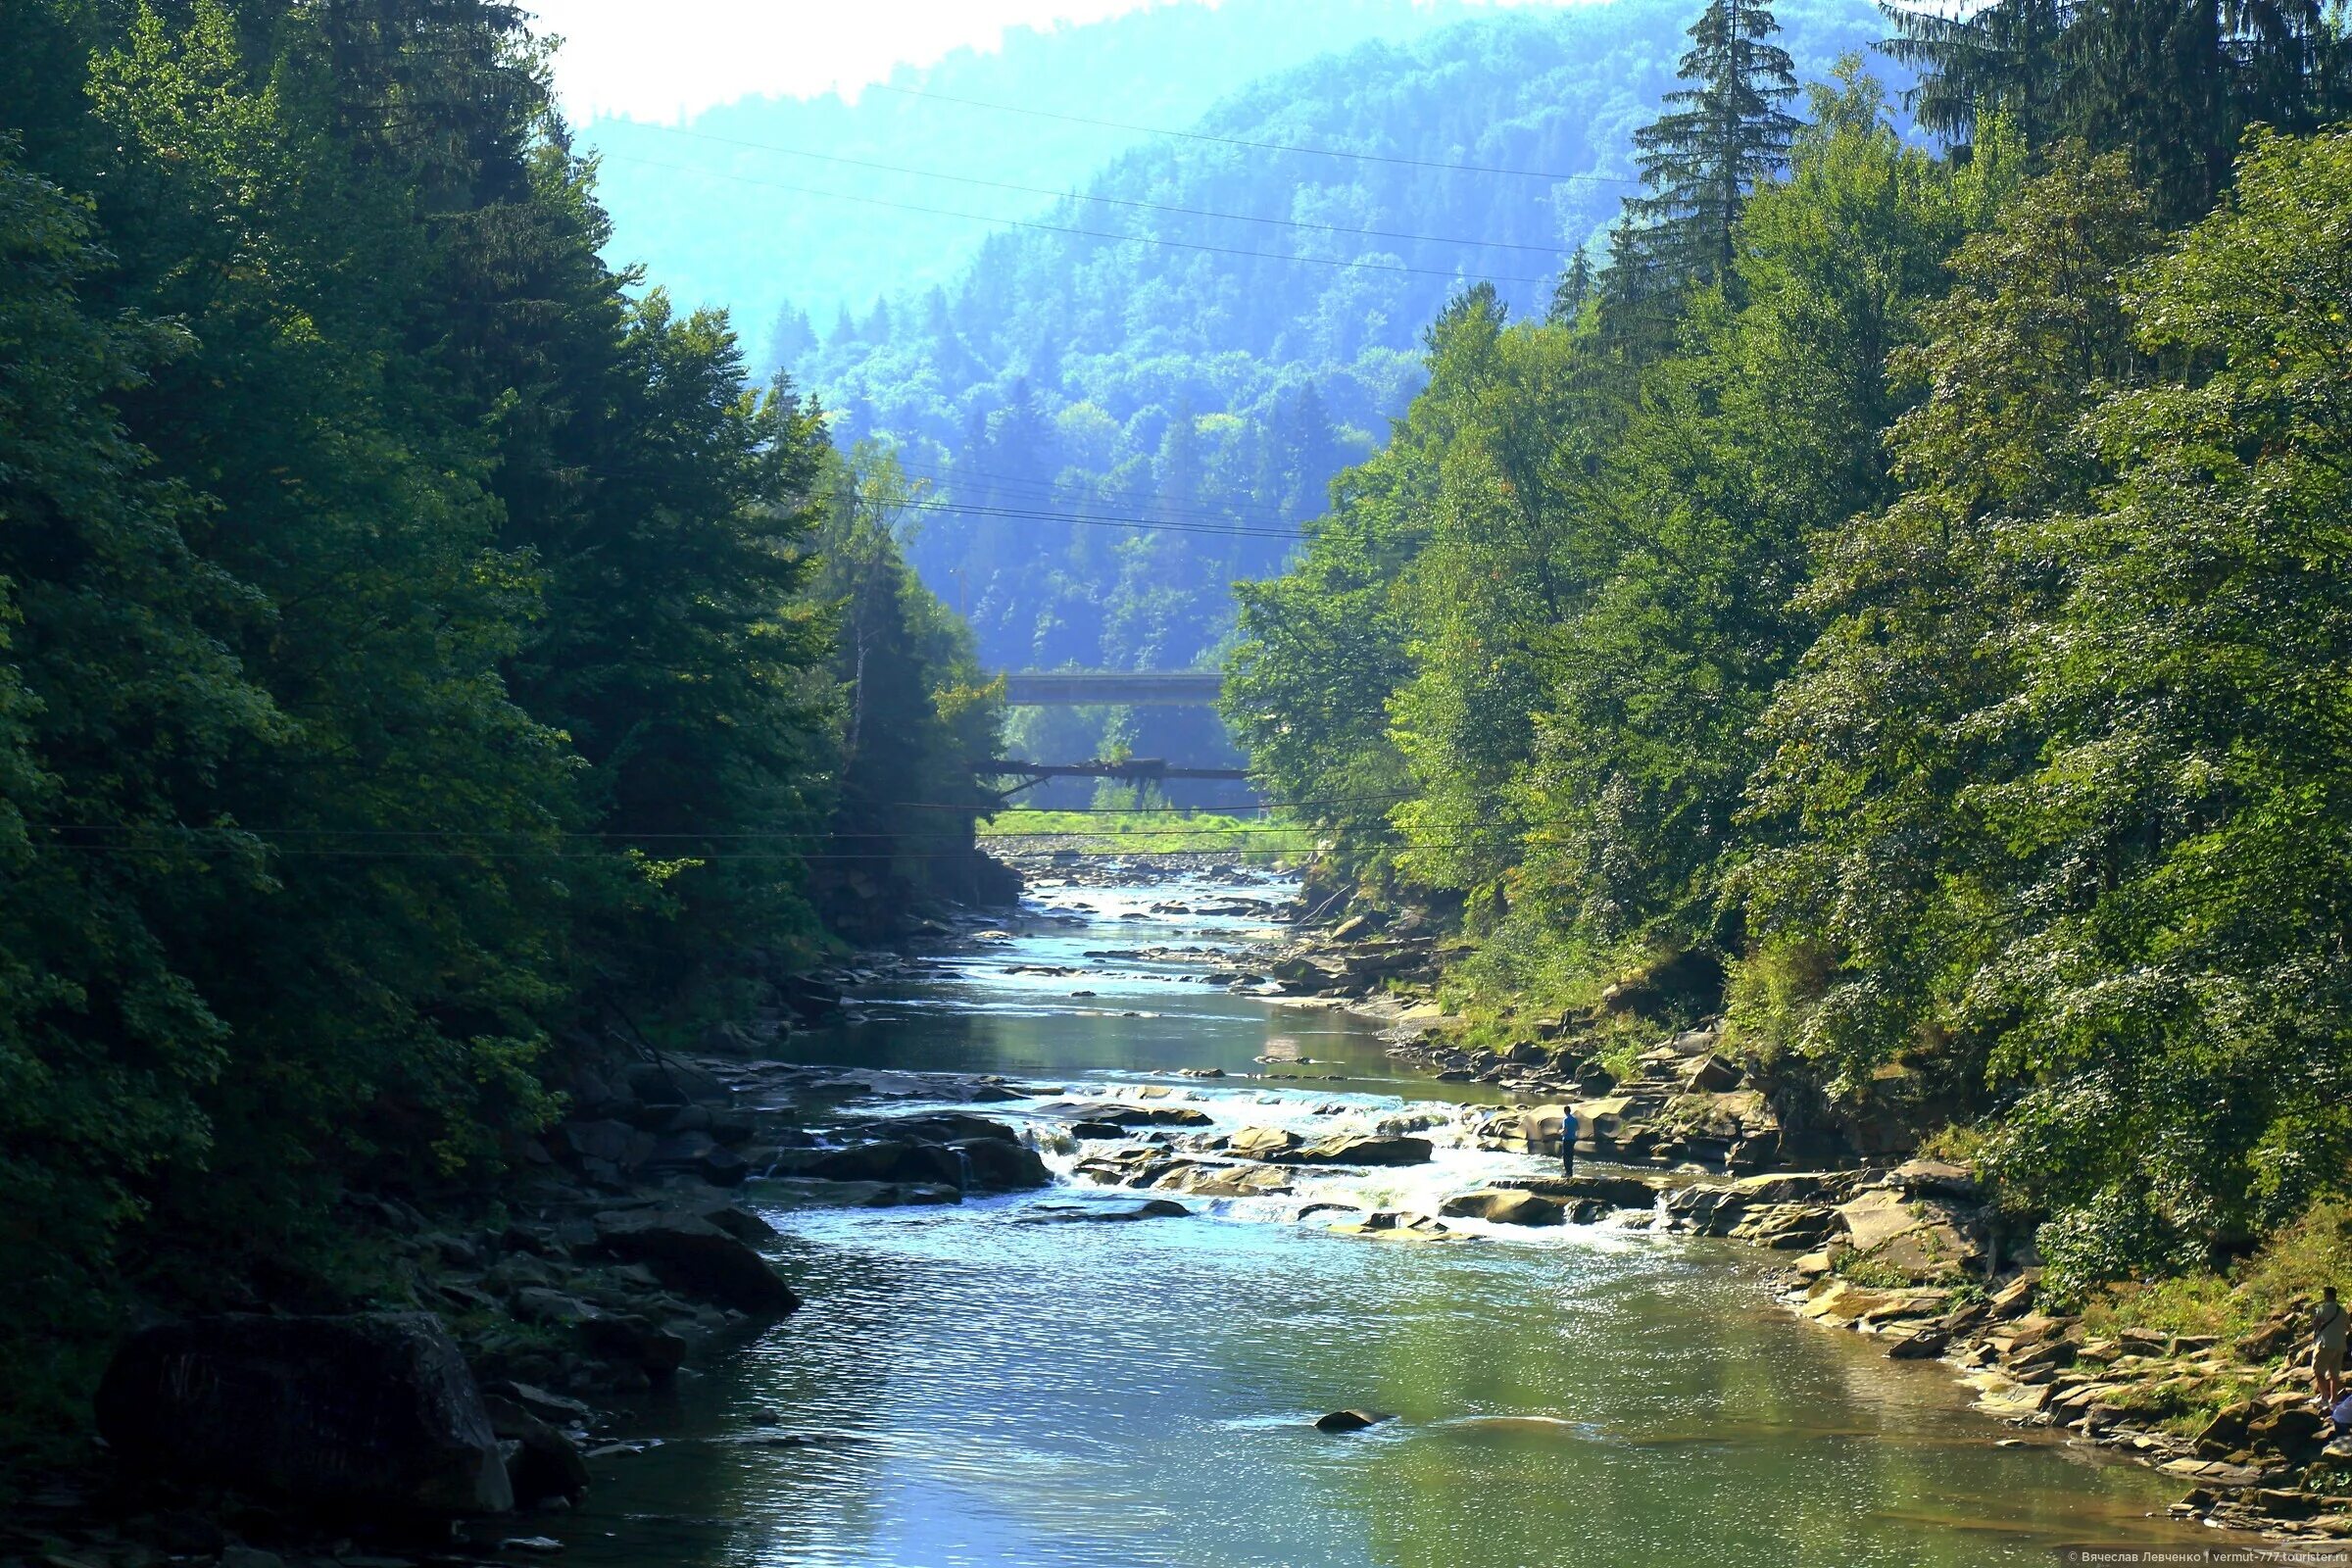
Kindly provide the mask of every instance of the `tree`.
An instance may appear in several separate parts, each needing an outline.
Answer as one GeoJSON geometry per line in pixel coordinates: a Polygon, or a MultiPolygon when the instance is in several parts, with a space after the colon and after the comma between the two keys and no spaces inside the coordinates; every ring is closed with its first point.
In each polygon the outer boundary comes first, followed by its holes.
{"type": "Polygon", "coordinates": [[[1984,813],[2022,859],[2021,927],[1974,983],[1971,1012],[2002,1025],[1993,1070],[2026,1091],[1990,1149],[1990,1168],[2045,1214],[2041,1250],[2072,1288],[2126,1270],[2200,1266],[2290,1220],[2320,1194],[2341,1189],[2352,1147],[2352,961],[2342,939],[2352,915],[2352,637],[2343,586],[2352,575],[2352,343],[2342,307],[2352,290],[2343,220],[2352,208],[2352,132],[2306,139],[2264,134],[2248,144],[2232,199],[2129,283],[2127,298],[2140,353],[2180,373],[2113,392],[2083,424],[2084,440],[2115,476],[2083,506],[2052,511],[2022,544],[2037,558],[2068,563],[2064,591],[2020,640],[2023,706],[2050,737],[2031,770],[1985,789],[1984,813]]]}
{"type": "Polygon", "coordinates": [[[1679,77],[1688,84],[1667,95],[1668,113],[1635,133],[1642,179],[1652,194],[1628,203],[1629,212],[1652,230],[1647,240],[1671,276],[1680,282],[1726,283],[1733,269],[1735,228],[1749,193],[1784,168],[1798,122],[1782,108],[1798,94],[1791,61],[1787,51],[1769,41],[1779,30],[1771,10],[1753,0],[1713,0],[1689,31],[1693,45],[1680,63],[1679,77]]]}
{"type": "Polygon", "coordinates": [[[1998,0],[1962,15],[1891,4],[1885,8],[1897,32],[1887,51],[1921,72],[1912,101],[1923,125],[1958,144],[1969,140],[1981,113],[1997,110],[2035,150],[2072,137],[2098,151],[2125,150],[2161,221],[2185,222],[2207,212],[2225,189],[2242,135],[2254,123],[2299,131],[2328,122],[2352,108],[2352,46],[2322,0],[2246,5],[2230,0],[1998,0]]]}

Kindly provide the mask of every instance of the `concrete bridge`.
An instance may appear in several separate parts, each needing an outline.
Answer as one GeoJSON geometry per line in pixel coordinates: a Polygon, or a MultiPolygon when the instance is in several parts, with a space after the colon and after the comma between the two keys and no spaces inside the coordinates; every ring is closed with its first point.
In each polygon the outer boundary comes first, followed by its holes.
{"type": "Polygon", "coordinates": [[[1006,673],[1006,705],[1022,707],[1117,705],[1126,706],[1213,706],[1221,690],[1222,677],[1219,671],[1015,671],[1006,673]]]}

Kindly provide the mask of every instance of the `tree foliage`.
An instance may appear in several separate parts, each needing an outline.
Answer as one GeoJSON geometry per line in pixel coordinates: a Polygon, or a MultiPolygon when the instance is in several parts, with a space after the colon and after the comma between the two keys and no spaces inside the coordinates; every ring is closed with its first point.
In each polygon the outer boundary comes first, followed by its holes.
{"type": "MultiPolygon", "coordinates": [[[[2186,1266],[2251,1242],[2348,1181],[2352,1021],[2343,969],[2343,542],[2352,135],[2261,133],[2204,185],[2150,138],[2197,148],[2258,100],[2175,110],[2173,129],[2052,140],[2083,109],[2082,50],[1994,7],[1928,52],[1927,96],[1969,94],[1966,155],[1936,158],[1894,135],[1880,89],[1853,64],[1814,90],[1784,179],[1758,182],[1732,222],[1728,269],[1674,277],[1636,205],[1588,308],[1518,323],[1472,291],[1431,330],[1428,384],[1380,455],[1343,478],[1300,564],[1246,591],[1227,700],[1259,766],[1287,797],[1319,800],[1346,860],[1401,874],[1421,898],[1461,901],[1482,946],[1455,983],[1546,1009],[1592,1002],[1605,982],[1686,956],[1729,971],[1722,1000],[1746,1046],[1812,1075],[1842,1114],[1976,1121],[2006,1201],[2034,1215],[2058,1284],[2186,1266]]],[[[2330,33],[2280,66],[2248,43],[2230,57],[2270,105],[2316,103],[2332,90],[2330,33]]],[[[2100,52],[2101,91],[2159,114],[2177,59],[2100,52]]],[[[2152,26],[2144,8],[2120,7],[2061,28],[2152,26]]]]}
{"type": "MultiPolygon", "coordinates": [[[[827,668],[841,619],[816,556],[836,467],[823,416],[785,383],[754,389],[725,317],[681,311],[599,258],[610,229],[549,97],[545,53],[510,7],[478,0],[368,0],[323,8],[255,0],[126,6],[6,0],[0,84],[0,1341],[102,1342],[127,1288],[189,1305],[341,1299],[333,1206],[349,1191],[415,1193],[490,1180],[555,1110],[567,1049],[615,1029],[664,1038],[760,1005],[768,979],[828,940],[815,911],[822,835],[867,832],[867,750],[827,668]]],[[[968,693],[961,709],[903,731],[895,783],[958,803],[940,778],[994,711],[968,693]]],[[[898,668],[925,694],[969,680],[969,652],[936,603],[912,595],[898,668]]],[[[41,1417],[52,1390],[27,1386],[16,1407],[41,1417]]]]}

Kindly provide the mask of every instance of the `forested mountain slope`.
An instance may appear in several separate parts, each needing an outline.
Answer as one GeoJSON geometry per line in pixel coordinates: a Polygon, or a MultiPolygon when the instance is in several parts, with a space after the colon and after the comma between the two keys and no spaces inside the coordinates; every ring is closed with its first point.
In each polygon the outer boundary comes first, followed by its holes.
{"type": "Polygon", "coordinates": [[[1150,138],[1102,122],[1183,126],[1256,76],[1375,38],[1400,41],[1487,9],[1462,0],[1228,0],[1222,5],[1157,4],[1093,24],[1008,28],[999,50],[958,49],[928,68],[901,67],[885,84],[811,98],[753,97],[718,106],[672,124],[603,115],[579,128],[580,147],[600,158],[600,191],[615,221],[614,260],[642,264],[682,301],[729,308],[757,368],[766,369],[784,317],[783,349],[793,351],[796,319],[829,325],[846,304],[865,315],[879,297],[954,282],[994,227],[991,221],[910,208],[956,210],[988,220],[1032,216],[1052,198],[958,182],[955,175],[1071,191],[1117,154],[1150,138]],[[1045,113],[1004,115],[988,105],[1010,104],[1045,113]]]}
{"type": "MultiPolygon", "coordinates": [[[[1426,325],[1466,282],[1489,279],[1516,317],[1542,316],[1572,252],[1598,236],[1634,185],[1633,135],[1670,85],[1691,13],[1672,0],[1620,0],[1572,10],[1496,12],[1404,42],[1370,42],[1268,75],[1216,105],[1185,138],[1158,137],[1122,155],[1042,220],[1091,234],[1023,229],[993,236],[955,285],[898,297],[828,332],[794,368],[833,414],[837,440],[887,435],[934,489],[911,557],[937,592],[967,607],[987,663],[1009,666],[1184,666],[1210,657],[1230,627],[1229,582],[1274,569],[1340,466],[1364,455],[1422,381],[1419,340],[1426,325]]],[[[1878,12],[1857,0],[1807,0],[1782,19],[1801,71],[1812,76],[1886,30],[1878,12]]]]}

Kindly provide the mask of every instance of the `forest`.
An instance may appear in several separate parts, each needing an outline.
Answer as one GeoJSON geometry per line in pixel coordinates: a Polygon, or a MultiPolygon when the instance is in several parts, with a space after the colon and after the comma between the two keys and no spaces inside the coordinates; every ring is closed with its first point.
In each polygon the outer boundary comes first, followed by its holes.
{"type": "MultiPolygon", "coordinates": [[[[769,352],[836,412],[844,439],[885,438],[925,490],[909,556],[932,589],[966,611],[990,668],[1183,668],[1212,665],[1233,629],[1232,581],[1278,570],[1337,471],[1367,457],[1421,384],[1417,334],[1458,289],[1488,279],[1514,309],[1540,311],[1569,256],[1599,242],[1635,172],[1630,138],[1672,81],[1688,8],[1661,0],[1625,0],[1605,6],[1494,12],[1402,40],[1369,39],[1265,74],[1217,102],[1181,138],[1159,137],[1118,154],[1030,228],[1000,229],[949,282],[805,315],[788,306],[769,352]]],[[[1205,763],[1230,755],[1210,714],[1165,710],[1014,714],[1013,744],[1060,760],[1120,747],[1205,763]]],[[[1790,12],[1804,67],[1817,74],[1885,31],[1882,18],[1862,0],[1806,0],[1790,12]]],[[[1031,133],[1027,117],[912,100],[932,120],[952,111],[977,146],[1031,133]]],[[[892,199],[965,207],[1008,201],[985,184],[904,189],[868,175],[892,199]]],[[[769,139],[729,116],[730,151],[749,169],[769,139]]],[[[807,181],[824,171],[769,156],[764,177],[807,181]]],[[[1098,113],[1133,122],[1142,110],[1107,108],[1098,113]]],[[[858,111],[906,113],[904,98],[858,111]]]]}
{"type": "Polygon", "coordinates": [[[886,462],[835,449],[818,407],[783,380],[753,386],[732,327],[602,260],[609,225],[550,95],[547,52],[512,6],[468,0],[204,0],[127,7],[83,0],[7,0],[0,74],[0,1363],[12,1368],[7,1437],[60,1421],[134,1299],[183,1308],[350,1298],[374,1263],[343,1246],[337,1205],[356,1195],[483,1188],[556,1111],[566,1061],[608,1036],[669,1044],[772,1004],[774,985],[842,937],[870,938],[922,895],[975,892],[966,813],[982,801],[961,761],[994,746],[1000,711],[963,630],[897,553],[898,481],[886,462]]]}
{"type": "Polygon", "coordinates": [[[1678,90],[1636,138],[1644,186],[1626,201],[1599,267],[1574,270],[1541,314],[1467,287],[1426,330],[1428,383],[1379,453],[1342,474],[1299,561],[1245,588],[1225,708],[1272,797],[1306,803],[1363,888],[1454,910],[1478,947],[1452,975],[1454,1002],[1603,1032],[1628,985],[1683,1017],[1722,1008],[1741,1049],[1812,1074],[1830,1116],[1892,1118],[1978,1167],[2037,1236],[2055,1299],[2096,1281],[2204,1267],[2237,1255],[2341,1186],[2352,1163],[2352,864],[2346,571],[2352,568],[2352,60],[2338,17],[2312,3],[2271,9],[2001,0],[1963,19],[1891,11],[1889,55],[1918,76],[1907,107],[1937,151],[1896,133],[1897,103],[1857,58],[1804,86],[1754,0],[1713,0],[1694,24],[1678,90]]]}

